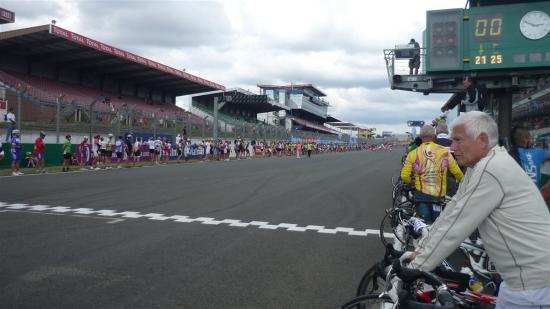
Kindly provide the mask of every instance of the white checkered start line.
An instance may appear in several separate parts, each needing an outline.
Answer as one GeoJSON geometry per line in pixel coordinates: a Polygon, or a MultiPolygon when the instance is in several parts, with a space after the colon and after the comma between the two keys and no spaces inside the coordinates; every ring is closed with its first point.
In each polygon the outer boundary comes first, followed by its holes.
{"type": "MultiPolygon", "coordinates": [[[[17,203],[12,204],[8,203],[0,202],[0,213],[13,211],[16,212],[25,212],[47,214],[54,214],[80,217],[103,218],[113,218],[106,223],[116,223],[124,221],[123,219],[142,219],[182,223],[196,223],[208,225],[223,225],[232,227],[247,228],[245,227],[272,230],[283,230],[295,232],[303,232],[310,231],[323,234],[346,234],[349,236],[356,236],[365,237],[372,235],[379,237],[379,230],[369,229],[361,230],[357,230],[353,228],[345,227],[327,228],[324,226],[315,225],[299,226],[297,224],[287,223],[272,224],[264,221],[256,221],[244,222],[234,219],[227,219],[219,220],[215,218],[207,217],[202,217],[192,218],[188,216],[180,215],[174,215],[170,216],[158,213],[151,213],[143,214],[139,212],[127,211],[120,212],[115,210],[102,209],[98,210],[87,208],[74,208],[63,206],[32,205],[17,203]]],[[[385,238],[394,238],[393,234],[389,233],[384,233],[385,238]]]]}

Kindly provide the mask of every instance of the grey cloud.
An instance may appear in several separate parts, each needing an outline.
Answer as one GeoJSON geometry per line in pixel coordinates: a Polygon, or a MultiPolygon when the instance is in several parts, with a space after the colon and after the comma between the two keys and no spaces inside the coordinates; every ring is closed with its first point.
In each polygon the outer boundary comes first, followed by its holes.
{"type": "Polygon", "coordinates": [[[347,121],[353,122],[375,124],[381,123],[386,124],[396,124],[403,125],[410,120],[419,120],[430,121],[440,114],[439,108],[446,99],[450,96],[445,94],[424,96],[420,94],[402,91],[392,91],[388,89],[387,91],[380,90],[370,94],[364,98],[356,97],[347,99],[353,103],[340,106],[336,105],[333,114],[338,117],[347,121]]]}
{"type": "Polygon", "coordinates": [[[207,46],[211,45],[220,46],[230,43],[232,36],[230,25],[221,4],[214,2],[162,1],[83,1],[78,3],[82,27],[95,32],[122,46],[128,46],[144,48],[148,46],[165,47],[207,46]]]}
{"type": "Polygon", "coordinates": [[[15,12],[16,19],[16,23],[22,19],[27,20],[38,20],[36,25],[49,23],[52,18],[55,18],[60,15],[62,8],[60,3],[52,1],[35,1],[19,0],[13,1],[14,0],[2,1],[2,7],[8,10],[15,12]]]}

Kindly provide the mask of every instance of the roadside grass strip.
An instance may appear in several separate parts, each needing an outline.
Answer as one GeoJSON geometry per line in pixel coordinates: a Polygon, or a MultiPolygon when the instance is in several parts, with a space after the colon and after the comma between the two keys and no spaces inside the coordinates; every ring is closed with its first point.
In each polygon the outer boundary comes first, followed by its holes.
{"type": "MultiPolygon", "coordinates": [[[[322,234],[344,234],[348,236],[353,236],[366,237],[370,235],[379,237],[379,230],[375,229],[370,229],[358,230],[348,227],[344,227],[328,228],[324,226],[316,225],[299,226],[292,223],[281,223],[277,224],[264,221],[254,221],[246,222],[236,219],[218,219],[210,217],[198,217],[194,218],[183,215],[169,215],[157,213],[143,213],[131,211],[120,211],[105,209],[79,208],[74,208],[63,206],[31,205],[20,203],[8,203],[0,202],[0,213],[9,211],[20,212],[45,213],[63,215],[73,215],[99,217],[105,217],[123,219],[140,219],[171,222],[178,223],[197,223],[205,225],[218,226],[224,226],[244,228],[253,228],[267,230],[277,230],[295,232],[310,232],[322,234]]],[[[389,238],[394,238],[394,235],[390,233],[384,233],[384,237],[389,238]]],[[[121,222],[121,221],[112,221],[112,223],[121,222]]]]}

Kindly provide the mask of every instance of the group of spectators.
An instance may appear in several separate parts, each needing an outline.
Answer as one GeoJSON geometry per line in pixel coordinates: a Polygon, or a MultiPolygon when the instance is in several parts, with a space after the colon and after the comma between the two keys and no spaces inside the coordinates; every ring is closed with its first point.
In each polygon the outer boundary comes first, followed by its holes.
{"type": "MultiPolygon", "coordinates": [[[[187,139],[185,135],[178,134],[173,143],[171,139],[165,137],[147,138],[140,137],[130,134],[115,136],[110,133],[104,136],[96,135],[91,138],[85,137],[75,143],[70,134],[66,135],[62,148],[63,163],[61,171],[66,172],[72,167],[76,167],[82,170],[91,170],[119,168],[123,166],[134,166],[141,161],[151,162],[158,165],[163,164],[172,159],[179,160],[187,160],[195,158],[201,161],[220,160],[229,160],[230,156],[234,157],[238,160],[249,158],[253,155],[263,157],[273,157],[294,156],[298,158],[305,157],[311,158],[311,154],[317,154],[367,149],[373,150],[392,149],[394,143],[373,144],[369,145],[363,144],[352,145],[346,144],[331,144],[308,142],[302,143],[294,143],[287,141],[245,140],[239,137],[232,141],[228,140],[203,140],[197,143],[187,139]]],[[[36,168],[38,173],[45,173],[44,151],[45,145],[44,140],[46,136],[45,132],[40,132],[34,143],[34,152],[27,152],[23,160],[28,168],[36,168]]],[[[20,171],[21,153],[21,132],[15,129],[11,133],[10,145],[12,160],[12,175],[16,176],[24,174],[20,171]]],[[[3,150],[0,154],[0,159],[4,158],[3,150]]]]}

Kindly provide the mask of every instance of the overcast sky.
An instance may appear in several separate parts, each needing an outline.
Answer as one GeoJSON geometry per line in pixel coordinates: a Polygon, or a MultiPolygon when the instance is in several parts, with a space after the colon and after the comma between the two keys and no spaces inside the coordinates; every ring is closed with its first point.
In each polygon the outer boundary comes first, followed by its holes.
{"type": "Polygon", "coordinates": [[[179,69],[185,68],[188,72],[231,88],[238,87],[258,92],[257,84],[311,83],[325,92],[330,103],[329,113],[339,119],[397,133],[408,131],[405,122],[409,120],[431,120],[440,115],[439,109],[450,95],[424,95],[417,93],[390,90],[383,55],[383,49],[406,43],[413,37],[420,41],[425,27],[425,10],[463,8],[467,0],[394,0],[378,1],[356,0],[322,0],[314,1],[292,0],[229,0],[225,1],[141,0],[50,0],[46,1],[28,0],[0,0],[0,7],[16,12],[16,23],[2,26],[2,30],[47,24],[54,18],[59,26],[179,69]]]}

